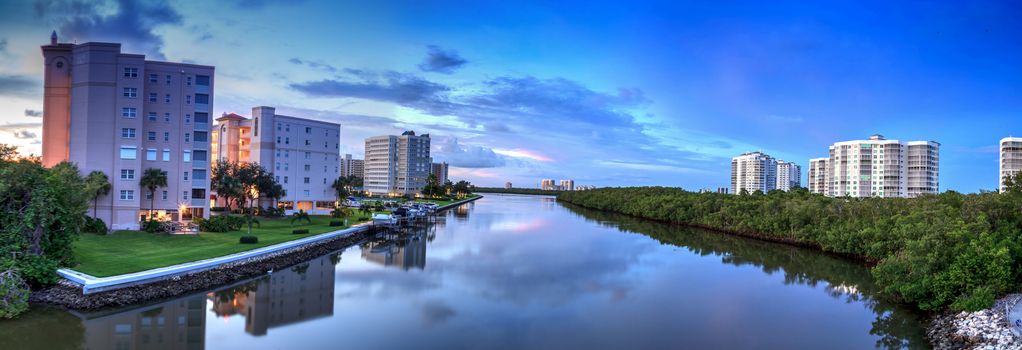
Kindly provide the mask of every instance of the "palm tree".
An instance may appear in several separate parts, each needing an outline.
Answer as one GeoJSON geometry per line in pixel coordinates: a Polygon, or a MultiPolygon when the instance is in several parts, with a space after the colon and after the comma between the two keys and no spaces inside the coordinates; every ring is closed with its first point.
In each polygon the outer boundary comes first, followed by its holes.
{"type": "Polygon", "coordinates": [[[309,214],[303,210],[300,209],[299,211],[294,213],[292,216],[291,222],[292,226],[297,220],[299,222],[303,220],[307,221],[310,225],[312,223],[309,214]]]}
{"type": "Polygon", "coordinates": [[[93,218],[97,218],[98,200],[99,197],[109,194],[112,189],[112,187],[106,174],[100,171],[92,171],[87,176],[85,180],[89,192],[88,194],[92,197],[94,212],[93,218]]]}
{"type": "Polygon", "coordinates": [[[168,183],[167,174],[165,170],[153,168],[147,168],[144,172],[140,179],[140,186],[145,188],[150,192],[151,203],[148,217],[151,222],[152,218],[152,212],[154,208],[155,196],[155,191],[159,188],[166,187],[168,183]]]}

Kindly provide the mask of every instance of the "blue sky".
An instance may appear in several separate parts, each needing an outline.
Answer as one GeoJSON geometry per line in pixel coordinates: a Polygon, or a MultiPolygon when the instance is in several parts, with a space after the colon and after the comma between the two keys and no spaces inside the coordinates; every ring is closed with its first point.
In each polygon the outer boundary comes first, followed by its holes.
{"type": "Polygon", "coordinates": [[[248,116],[253,105],[277,106],[279,113],[342,123],[342,152],[361,156],[364,137],[410,130],[432,134],[434,158],[452,163],[452,177],[494,187],[511,180],[518,187],[536,187],[542,178],[570,178],[596,186],[665,185],[694,189],[727,185],[730,157],[756,149],[805,166],[810,158],[825,156],[829,144],[879,133],[901,140],[933,140],[941,143],[941,189],[970,192],[997,187],[997,140],[1022,133],[1022,4],[1007,2],[679,2],[569,2],[531,3],[270,1],[163,2],[122,0],[102,2],[74,1],[3,2],[0,6],[0,142],[18,145],[24,153],[38,153],[42,102],[40,45],[47,43],[50,31],[57,30],[62,41],[114,41],[124,43],[124,51],[144,53],[151,58],[216,65],[215,113],[234,111],[248,116]]]}

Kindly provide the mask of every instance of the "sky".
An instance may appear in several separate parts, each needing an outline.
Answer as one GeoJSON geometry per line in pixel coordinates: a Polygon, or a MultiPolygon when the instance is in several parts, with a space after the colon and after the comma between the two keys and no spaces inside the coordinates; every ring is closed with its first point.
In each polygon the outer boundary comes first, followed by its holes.
{"type": "Polygon", "coordinates": [[[803,166],[803,183],[809,159],[826,156],[829,144],[883,134],[889,139],[940,141],[940,189],[973,192],[997,188],[998,140],[1022,132],[1022,2],[917,2],[913,1],[777,2],[682,1],[648,2],[558,1],[554,2],[314,1],[233,0],[219,1],[0,1],[0,143],[17,145],[24,154],[40,154],[43,63],[40,50],[55,29],[61,42],[121,42],[123,52],[146,54],[148,59],[216,65],[213,113],[234,112],[248,116],[255,105],[275,106],[279,114],[341,123],[341,152],[362,157],[365,137],[412,131],[431,134],[433,159],[450,163],[450,176],[484,186],[538,187],[541,178],[574,179],[577,186],[677,186],[692,190],[729,185],[730,157],[757,150],[803,166]]]}

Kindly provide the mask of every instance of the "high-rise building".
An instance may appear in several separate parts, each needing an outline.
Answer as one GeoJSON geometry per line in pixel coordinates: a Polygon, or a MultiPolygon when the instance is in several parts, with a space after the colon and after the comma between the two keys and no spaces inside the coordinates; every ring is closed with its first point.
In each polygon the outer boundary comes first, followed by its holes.
{"type": "Polygon", "coordinates": [[[1022,138],[1016,137],[1007,137],[1000,140],[999,175],[999,191],[1004,192],[1006,189],[1004,180],[1007,176],[1015,174],[1022,170],[1022,138]]]}
{"type": "Polygon", "coordinates": [[[716,193],[721,194],[728,194],[729,192],[729,191],[728,187],[717,187],[716,192],[716,193]]]}
{"type": "Polygon", "coordinates": [[[440,163],[431,163],[431,174],[435,176],[439,184],[444,184],[448,179],[448,173],[449,165],[445,161],[440,163]]]}
{"type": "MultiPolygon", "coordinates": [[[[888,140],[881,135],[873,135],[867,140],[858,140],[838,142],[829,147],[830,156],[825,164],[826,172],[823,176],[828,185],[824,190],[828,196],[872,197],[903,197],[912,198],[924,194],[936,194],[939,189],[939,143],[931,141],[916,141],[904,142],[896,140],[888,140]]],[[[816,185],[817,191],[822,190],[816,185]]],[[[816,179],[820,176],[817,172],[816,179]]]]}
{"type": "Polygon", "coordinates": [[[107,175],[112,186],[111,194],[102,196],[96,202],[96,215],[115,229],[138,229],[141,217],[153,206],[156,217],[171,220],[185,220],[194,217],[208,217],[209,113],[213,105],[214,70],[212,66],[146,60],[145,55],[122,53],[120,44],[91,42],[82,44],[58,43],[54,32],[49,45],[41,46],[44,62],[44,97],[42,139],[42,164],[50,167],[65,160],[77,164],[83,175],[93,171],[101,171],[107,175]],[[139,181],[145,170],[151,168],[167,171],[167,185],[151,194],[140,186],[139,181]]]}
{"type": "Polygon", "coordinates": [[[791,162],[787,162],[782,160],[777,160],[776,181],[775,189],[786,191],[796,187],[801,187],[801,169],[800,165],[791,162]]]}
{"type": "Polygon", "coordinates": [[[743,190],[749,193],[760,191],[765,193],[776,188],[776,179],[777,163],[774,158],[761,152],[748,152],[733,158],[731,164],[731,187],[735,194],[740,194],[743,190]]]}
{"type": "Polygon", "coordinates": [[[288,211],[303,210],[310,213],[325,214],[332,210],[336,199],[332,184],[339,176],[339,151],[340,129],[339,124],[276,114],[274,107],[259,106],[252,109],[252,117],[248,118],[232,113],[226,113],[216,119],[212,145],[215,160],[258,163],[273,174],[275,179],[285,189],[286,195],[273,204],[271,199],[264,198],[261,206],[275,205],[288,211]]]}
{"type": "Polygon", "coordinates": [[[364,160],[360,159],[353,159],[351,154],[345,154],[343,158],[341,158],[340,169],[340,175],[345,177],[350,176],[354,176],[360,178],[364,178],[364,160]]]}
{"type": "Polygon", "coordinates": [[[829,195],[830,191],[829,167],[829,158],[816,158],[810,159],[810,163],[808,173],[808,188],[811,193],[829,195]]]}
{"type": "Polygon", "coordinates": [[[573,180],[568,179],[564,179],[559,181],[559,189],[563,191],[572,191],[575,189],[574,182],[573,180]]]}
{"type": "Polygon", "coordinates": [[[505,182],[504,188],[507,189],[512,189],[512,184],[509,180],[508,182],[505,182]]]}
{"type": "Polygon", "coordinates": [[[553,179],[543,179],[541,180],[541,184],[540,186],[542,190],[555,190],[555,184],[553,179]]]}
{"type": "Polygon", "coordinates": [[[364,189],[372,196],[389,196],[416,195],[421,193],[431,169],[430,146],[430,138],[428,134],[416,136],[414,131],[407,131],[398,136],[393,135],[370,137],[365,140],[365,162],[364,189]]]}

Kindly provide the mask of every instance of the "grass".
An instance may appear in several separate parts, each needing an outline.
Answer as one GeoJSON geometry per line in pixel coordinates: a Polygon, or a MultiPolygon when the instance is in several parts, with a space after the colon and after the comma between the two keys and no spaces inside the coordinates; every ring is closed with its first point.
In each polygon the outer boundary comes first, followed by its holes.
{"type": "MultiPolygon", "coordinates": [[[[258,236],[258,244],[239,244],[240,236],[249,235],[246,225],[242,230],[223,233],[200,232],[196,235],[170,235],[152,234],[140,231],[117,231],[108,235],[82,234],[75,244],[75,256],[79,264],[75,270],[99,277],[104,277],[140,271],[226,255],[342,229],[348,226],[329,227],[330,220],[339,220],[328,216],[310,216],[312,223],[297,222],[292,226],[290,217],[274,219],[259,218],[261,226],[253,226],[251,236],[258,236]],[[309,229],[309,234],[292,234],[293,229],[309,229]]],[[[349,225],[356,222],[357,218],[370,216],[356,212],[352,217],[347,217],[349,225]]]]}

